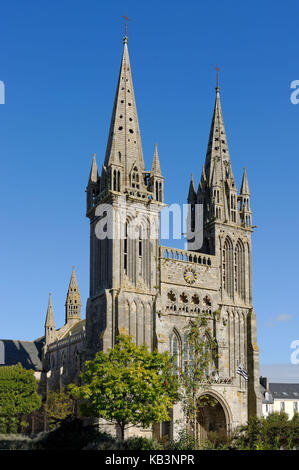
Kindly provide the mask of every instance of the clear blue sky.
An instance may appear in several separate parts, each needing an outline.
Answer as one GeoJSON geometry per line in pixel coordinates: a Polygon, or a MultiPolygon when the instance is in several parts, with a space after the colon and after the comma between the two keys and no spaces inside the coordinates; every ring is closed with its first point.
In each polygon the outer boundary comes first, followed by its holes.
{"type": "Polygon", "coordinates": [[[102,165],[122,51],[123,21],[121,17],[126,11],[131,20],[128,25],[129,49],[146,166],[150,168],[155,142],[158,142],[161,165],[166,181],[166,202],[186,202],[191,171],[198,185],[207,144],[215,91],[215,66],[219,63],[222,106],[234,174],[239,186],[245,164],[252,196],[253,222],[258,226],[253,237],[254,302],[258,320],[258,338],[262,364],[289,362],[291,340],[299,339],[298,290],[298,170],[299,107],[290,103],[290,82],[299,78],[298,45],[299,3],[294,1],[222,1],[204,2],[194,1],[102,2],[94,0],[11,1],[2,3],[0,18],[0,79],[6,84],[6,104],[0,106],[0,200],[1,220],[0,243],[1,257],[0,280],[0,337],[30,340],[42,335],[49,291],[53,292],[56,326],[60,327],[64,320],[64,302],[73,263],[75,264],[83,305],[85,306],[88,293],[89,247],[89,226],[85,214],[85,192],[93,151],[102,165]]]}

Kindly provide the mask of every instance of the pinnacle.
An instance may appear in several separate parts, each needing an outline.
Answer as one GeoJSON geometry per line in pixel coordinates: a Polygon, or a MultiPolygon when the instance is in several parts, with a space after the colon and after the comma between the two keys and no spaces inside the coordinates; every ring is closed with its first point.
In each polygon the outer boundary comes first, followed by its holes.
{"type": "Polygon", "coordinates": [[[242,195],[250,195],[250,193],[248,181],[247,176],[246,167],[244,167],[244,171],[242,181],[240,193],[242,195]]]}
{"type": "Polygon", "coordinates": [[[192,172],[191,177],[189,188],[188,198],[188,202],[195,201],[196,199],[196,193],[194,181],[193,177],[193,173],[192,172]]]}
{"type": "Polygon", "coordinates": [[[151,175],[161,176],[161,170],[160,166],[159,157],[158,153],[157,144],[155,144],[155,147],[153,160],[151,172],[151,175]]]}
{"type": "Polygon", "coordinates": [[[49,296],[49,298],[47,312],[45,326],[54,326],[55,328],[54,313],[52,303],[52,296],[50,291],[49,296]]]}
{"type": "Polygon", "coordinates": [[[98,177],[98,172],[96,160],[96,155],[94,152],[93,157],[92,164],[90,172],[89,181],[89,183],[97,183],[99,176],[98,177]]]}

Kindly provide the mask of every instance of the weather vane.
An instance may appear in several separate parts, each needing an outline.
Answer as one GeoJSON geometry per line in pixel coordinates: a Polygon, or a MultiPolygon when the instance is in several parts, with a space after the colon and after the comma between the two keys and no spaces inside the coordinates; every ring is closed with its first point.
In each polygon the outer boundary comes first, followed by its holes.
{"type": "Polygon", "coordinates": [[[125,22],[125,36],[127,36],[127,21],[131,20],[128,18],[126,12],[124,16],[121,17],[124,18],[125,22]]]}

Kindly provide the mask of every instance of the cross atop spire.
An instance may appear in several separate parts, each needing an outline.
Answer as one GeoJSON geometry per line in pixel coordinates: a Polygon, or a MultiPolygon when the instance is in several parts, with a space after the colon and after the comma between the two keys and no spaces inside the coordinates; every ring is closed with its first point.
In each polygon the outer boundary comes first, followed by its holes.
{"type": "Polygon", "coordinates": [[[128,19],[126,12],[124,16],[121,17],[125,20],[125,33],[124,42],[126,41],[127,43],[127,21],[131,20],[130,19],[129,17],[128,19]]]}
{"type": "Polygon", "coordinates": [[[217,63],[216,69],[217,73],[216,86],[216,90],[219,90],[219,72],[220,70],[217,63]]]}

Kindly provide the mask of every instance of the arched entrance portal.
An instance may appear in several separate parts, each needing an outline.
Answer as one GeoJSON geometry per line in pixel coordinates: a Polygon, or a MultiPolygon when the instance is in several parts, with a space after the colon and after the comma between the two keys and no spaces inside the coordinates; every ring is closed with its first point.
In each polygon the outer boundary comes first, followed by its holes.
{"type": "Polygon", "coordinates": [[[221,403],[216,397],[209,394],[205,394],[199,398],[198,407],[198,415],[197,419],[198,427],[197,433],[199,440],[202,444],[208,437],[208,433],[215,432],[224,436],[226,436],[229,425],[227,415],[221,403]]]}

